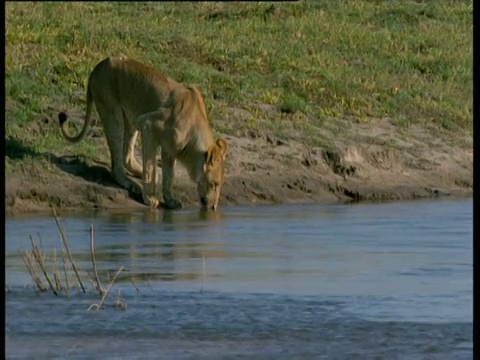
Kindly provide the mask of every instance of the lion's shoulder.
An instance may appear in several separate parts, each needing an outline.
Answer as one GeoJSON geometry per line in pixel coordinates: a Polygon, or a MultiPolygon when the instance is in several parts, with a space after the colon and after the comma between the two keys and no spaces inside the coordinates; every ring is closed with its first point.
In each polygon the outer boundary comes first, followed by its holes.
{"type": "Polygon", "coordinates": [[[207,118],[206,111],[203,98],[201,93],[198,88],[194,85],[190,84],[188,84],[184,86],[189,92],[190,95],[189,98],[192,103],[192,111],[198,112],[201,114],[202,120],[207,121],[207,118]]]}

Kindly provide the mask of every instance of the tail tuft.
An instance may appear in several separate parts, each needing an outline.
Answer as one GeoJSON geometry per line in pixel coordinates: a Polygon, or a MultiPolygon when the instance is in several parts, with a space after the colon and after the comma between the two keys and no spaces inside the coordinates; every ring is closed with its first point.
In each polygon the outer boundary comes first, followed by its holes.
{"type": "Polygon", "coordinates": [[[65,123],[67,119],[67,115],[63,112],[60,112],[58,115],[59,122],[60,126],[61,126],[65,123]]]}

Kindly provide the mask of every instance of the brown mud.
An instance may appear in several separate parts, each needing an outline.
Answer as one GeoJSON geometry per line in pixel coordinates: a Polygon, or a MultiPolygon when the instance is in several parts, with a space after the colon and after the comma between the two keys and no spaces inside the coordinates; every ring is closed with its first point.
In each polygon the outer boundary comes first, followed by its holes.
{"type": "MultiPolygon", "coordinates": [[[[224,136],[229,145],[227,157],[226,180],[222,190],[220,205],[270,204],[289,203],[320,203],[397,200],[451,196],[460,197],[472,195],[473,183],[473,149],[471,133],[462,129],[454,135],[434,129],[411,126],[407,129],[402,130],[395,126],[386,118],[370,124],[360,124],[345,121],[340,136],[334,135],[335,129],[324,126],[324,134],[330,145],[328,149],[308,146],[301,138],[289,137],[276,137],[267,131],[230,132],[236,135],[224,136]]],[[[140,209],[145,208],[140,199],[133,196],[116,184],[110,175],[108,151],[104,137],[100,136],[93,139],[98,142],[100,153],[97,159],[68,155],[71,144],[66,146],[63,154],[37,154],[32,147],[17,139],[6,138],[6,157],[16,164],[6,169],[5,190],[5,206],[7,215],[40,211],[49,211],[53,208],[65,211],[82,211],[96,209],[140,209]],[[27,157],[32,161],[20,161],[27,157]]],[[[177,164],[174,192],[184,203],[185,207],[198,206],[195,185],[187,176],[183,168],[177,164]]]]}

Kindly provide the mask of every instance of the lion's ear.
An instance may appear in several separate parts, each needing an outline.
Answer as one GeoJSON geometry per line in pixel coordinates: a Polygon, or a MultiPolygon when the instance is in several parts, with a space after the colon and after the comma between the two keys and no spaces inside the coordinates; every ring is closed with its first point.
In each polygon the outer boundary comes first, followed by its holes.
{"type": "Polygon", "coordinates": [[[215,154],[216,149],[215,145],[211,145],[208,149],[205,156],[205,166],[212,166],[215,160],[215,154]]]}
{"type": "Polygon", "coordinates": [[[225,159],[228,147],[226,141],[222,139],[218,139],[216,143],[217,145],[220,149],[220,153],[223,159],[224,161],[225,159]]]}
{"type": "Polygon", "coordinates": [[[222,139],[218,139],[215,144],[212,144],[208,149],[205,155],[205,161],[204,166],[205,170],[209,167],[213,167],[220,159],[225,160],[227,149],[227,145],[226,141],[222,139]]]}

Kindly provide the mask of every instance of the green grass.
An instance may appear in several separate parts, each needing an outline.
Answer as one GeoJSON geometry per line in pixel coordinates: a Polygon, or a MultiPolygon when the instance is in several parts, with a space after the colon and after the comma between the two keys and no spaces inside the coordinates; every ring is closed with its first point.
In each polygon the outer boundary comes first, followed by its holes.
{"type": "Polygon", "coordinates": [[[472,55],[472,1],[342,1],[338,0],[289,3],[178,3],[100,2],[72,3],[62,2],[6,3],[6,133],[41,152],[96,153],[88,139],[82,147],[67,145],[54,126],[48,128],[44,139],[30,136],[29,125],[46,118],[55,121],[59,109],[74,109],[84,111],[85,102],[74,95],[85,91],[88,75],[99,61],[108,56],[121,53],[155,66],[169,76],[179,81],[197,84],[203,93],[212,124],[218,131],[232,133],[239,127],[260,127],[286,134],[293,128],[304,133],[308,142],[318,141],[317,131],[324,124],[340,118],[362,123],[389,116],[393,123],[402,128],[415,124],[435,125],[449,132],[472,127],[473,60],[472,55]],[[276,105],[280,111],[276,115],[257,111],[247,124],[223,118],[226,107],[248,109],[259,103],[276,105]]]}

